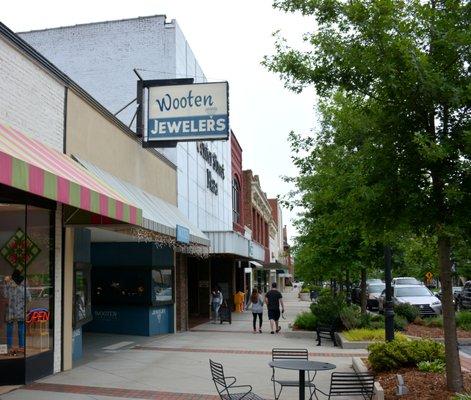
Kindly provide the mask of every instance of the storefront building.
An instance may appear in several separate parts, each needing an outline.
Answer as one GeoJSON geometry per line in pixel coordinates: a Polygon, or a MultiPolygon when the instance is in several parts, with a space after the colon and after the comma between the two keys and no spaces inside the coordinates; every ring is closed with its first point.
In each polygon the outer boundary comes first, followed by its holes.
{"type": "Polygon", "coordinates": [[[177,249],[180,253],[204,255],[208,253],[209,242],[205,235],[177,209],[176,165],[152,149],[143,149],[139,140],[133,132],[67,76],[7,28],[0,24],[0,71],[4,71],[0,81],[0,308],[0,363],[2,384],[19,384],[70,368],[82,352],[82,335],[84,331],[123,333],[123,322],[132,306],[132,314],[140,314],[133,333],[146,335],[173,332],[177,323],[175,313],[179,292],[176,288],[177,249]]]}
{"type": "Polygon", "coordinates": [[[264,292],[269,291],[270,284],[276,281],[276,270],[273,270],[270,265],[271,258],[270,251],[270,241],[277,236],[278,228],[272,216],[272,209],[265,193],[262,189],[259,176],[253,174],[252,170],[243,170],[244,197],[243,208],[245,222],[251,231],[254,243],[262,247],[264,256],[262,262],[251,262],[255,284],[264,292]]]}
{"type": "MultiPolygon", "coordinates": [[[[198,320],[209,318],[209,301],[210,289],[215,285],[220,286],[226,299],[230,300],[243,281],[245,268],[241,263],[253,259],[261,261],[265,259],[264,249],[257,243],[252,242],[250,229],[245,230],[245,224],[240,220],[234,225],[233,202],[232,145],[229,141],[179,143],[176,147],[155,150],[168,162],[176,166],[176,205],[187,220],[205,234],[211,241],[209,258],[194,257],[185,253],[177,253],[176,286],[177,303],[176,318],[176,328],[181,331],[189,328],[191,316],[198,320]]],[[[206,78],[182,31],[174,20],[167,22],[164,15],[125,20],[104,22],[21,33],[22,37],[54,61],[75,80],[113,112],[118,112],[135,96],[137,78],[133,68],[144,79],[194,78],[194,82],[205,82],[206,78]],[[107,40],[112,35],[113,41],[107,40]]],[[[134,128],[135,103],[117,114],[123,123],[134,128]]]]}

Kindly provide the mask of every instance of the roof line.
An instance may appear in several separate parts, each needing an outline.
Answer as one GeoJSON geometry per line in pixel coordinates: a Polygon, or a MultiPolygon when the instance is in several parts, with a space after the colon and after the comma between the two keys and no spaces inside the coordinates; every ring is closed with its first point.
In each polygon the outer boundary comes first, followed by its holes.
{"type": "MultiPolygon", "coordinates": [[[[109,23],[116,23],[120,22],[137,20],[142,19],[148,19],[158,17],[164,17],[166,21],[167,17],[166,14],[157,14],[153,15],[145,16],[141,16],[130,18],[126,18],[114,20],[110,20],[93,22],[83,23],[71,25],[62,26],[32,30],[27,31],[17,32],[17,34],[24,34],[36,32],[41,32],[60,29],[65,29],[78,27],[91,25],[95,25],[109,23]]],[[[169,22],[164,23],[173,23],[174,19],[169,22]]]]}
{"type": "MultiPolygon", "coordinates": [[[[50,74],[63,83],[66,87],[71,89],[96,110],[112,123],[118,127],[127,135],[137,142],[142,143],[142,139],[138,138],[135,132],[115,116],[92,96],[68,76],[42,55],[30,45],[0,21],[0,34],[20,50],[37,63],[50,74]]],[[[176,170],[176,165],[154,149],[148,148],[147,150],[151,152],[170,167],[176,170]]]]}

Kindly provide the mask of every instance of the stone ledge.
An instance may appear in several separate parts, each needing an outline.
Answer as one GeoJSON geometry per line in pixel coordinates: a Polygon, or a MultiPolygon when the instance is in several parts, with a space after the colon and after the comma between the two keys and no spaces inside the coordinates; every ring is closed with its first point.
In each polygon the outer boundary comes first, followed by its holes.
{"type": "Polygon", "coordinates": [[[367,348],[370,344],[377,343],[377,341],[350,341],[345,338],[340,332],[335,332],[336,338],[339,345],[341,347],[345,349],[367,349],[367,348]]]}
{"type": "MultiPolygon", "coordinates": [[[[354,371],[358,373],[363,372],[368,372],[368,369],[361,359],[362,358],[356,357],[352,357],[352,364],[354,371]]],[[[375,381],[374,386],[374,394],[373,399],[376,400],[384,400],[384,391],[382,387],[379,382],[375,381]]]]}

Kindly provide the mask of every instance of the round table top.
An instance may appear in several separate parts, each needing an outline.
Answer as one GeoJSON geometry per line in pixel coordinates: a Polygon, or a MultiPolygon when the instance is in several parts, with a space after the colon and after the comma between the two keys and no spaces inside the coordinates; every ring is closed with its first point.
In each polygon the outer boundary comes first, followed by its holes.
{"type": "Polygon", "coordinates": [[[271,361],[268,366],[282,369],[295,370],[314,371],[318,371],[335,369],[336,365],[329,363],[315,361],[303,360],[279,360],[275,361],[271,361]]]}

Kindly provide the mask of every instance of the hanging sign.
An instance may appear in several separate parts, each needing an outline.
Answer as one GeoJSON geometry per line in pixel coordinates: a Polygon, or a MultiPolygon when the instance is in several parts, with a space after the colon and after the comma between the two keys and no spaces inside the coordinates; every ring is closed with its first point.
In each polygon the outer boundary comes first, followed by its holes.
{"type": "Polygon", "coordinates": [[[166,85],[162,83],[156,86],[148,86],[147,134],[143,136],[147,146],[154,144],[158,147],[160,142],[196,141],[207,140],[228,140],[229,133],[228,82],[215,82],[213,83],[179,84],[166,85]]]}

